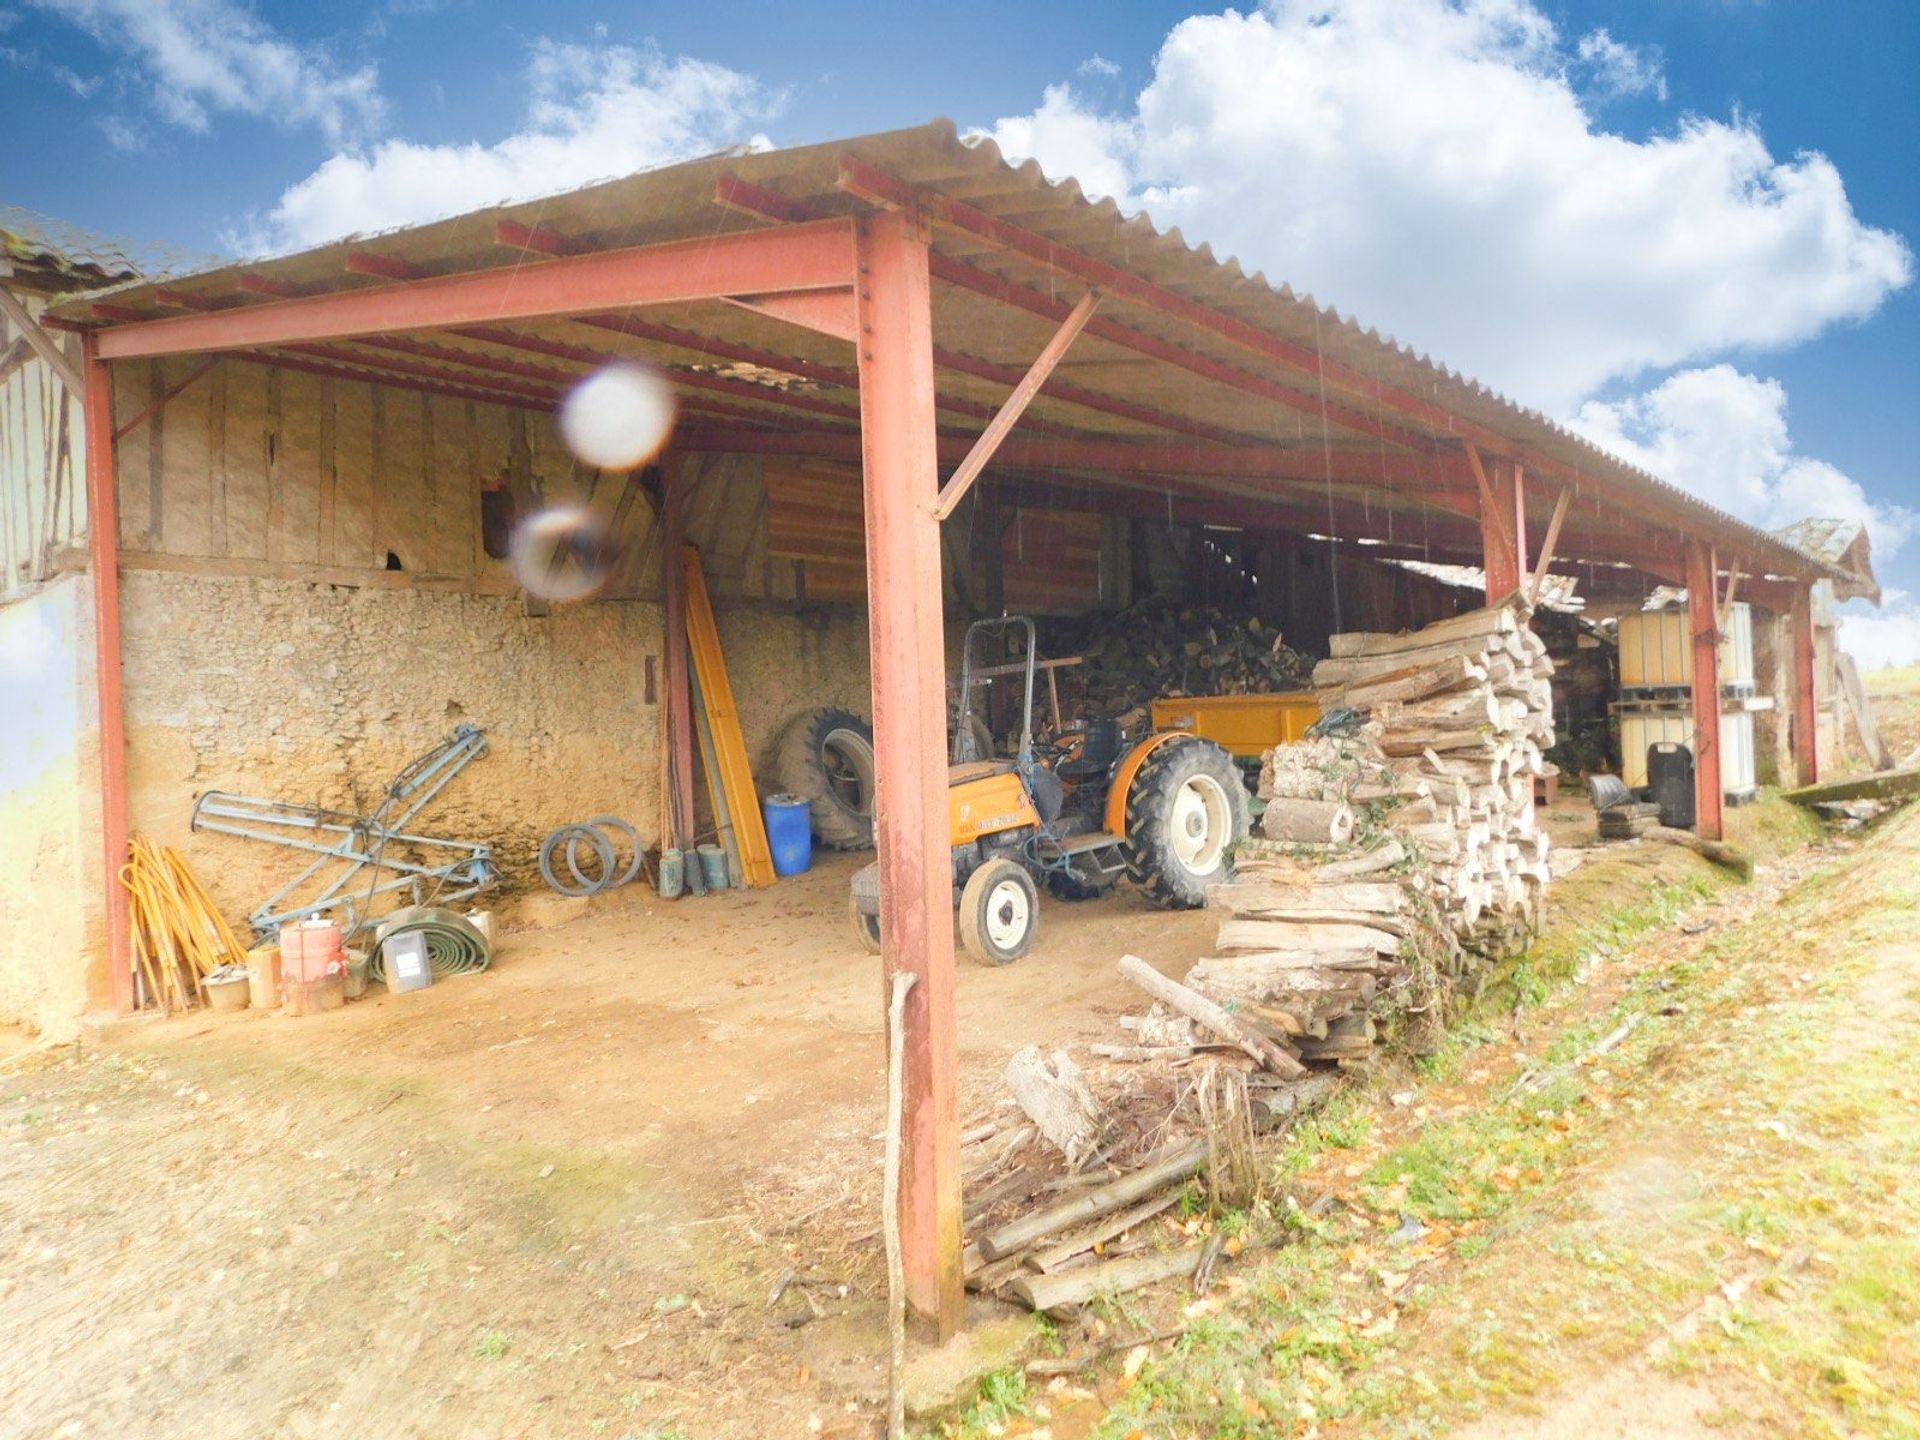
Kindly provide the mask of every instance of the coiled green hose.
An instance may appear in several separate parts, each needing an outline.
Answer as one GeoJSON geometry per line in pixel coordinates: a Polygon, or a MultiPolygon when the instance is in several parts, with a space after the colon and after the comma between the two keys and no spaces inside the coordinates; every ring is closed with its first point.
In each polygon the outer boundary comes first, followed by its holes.
{"type": "Polygon", "coordinates": [[[417,931],[423,934],[432,971],[436,979],[482,971],[491,964],[491,946],[486,936],[459,912],[445,907],[413,906],[394,911],[378,925],[369,971],[371,978],[385,984],[384,943],[395,935],[417,931]]]}

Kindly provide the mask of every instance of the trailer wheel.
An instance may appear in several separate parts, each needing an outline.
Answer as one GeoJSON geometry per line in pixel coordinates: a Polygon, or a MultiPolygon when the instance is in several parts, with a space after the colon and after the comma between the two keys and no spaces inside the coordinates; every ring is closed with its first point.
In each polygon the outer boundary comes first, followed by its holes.
{"type": "Polygon", "coordinates": [[[825,847],[842,850],[869,849],[874,845],[873,818],[875,763],[871,725],[852,713],[839,708],[823,707],[797,713],[785,726],[776,743],[773,758],[774,790],[806,798],[810,802],[813,831],[825,847]]]}
{"type": "Polygon", "coordinates": [[[863,953],[876,956],[882,952],[879,918],[877,914],[868,914],[862,908],[857,898],[850,897],[848,904],[849,919],[863,953]]]}
{"type": "Polygon", "coordinates": [[[1007,965],[1027,954],[1033,944],[1039,921],[1038,890],[1025,868],[1004,857],[990,860],[972,873],[963,890],[958,912],[958,927],[963,948],[978,961],[993,966],[1007,965]]]}
{"type": "Polygon", "coordinates": [[[1230,876],[1232,847],[1247,836],[1250,824],[1247,792],[1231,755],[1221,745],[1186,735],[1161,745],[1143,763],[1128,792],[1125,854],[1129,881],[1157,908],[1190,909],[1204,905],[1208,887],[1230,876]]]}

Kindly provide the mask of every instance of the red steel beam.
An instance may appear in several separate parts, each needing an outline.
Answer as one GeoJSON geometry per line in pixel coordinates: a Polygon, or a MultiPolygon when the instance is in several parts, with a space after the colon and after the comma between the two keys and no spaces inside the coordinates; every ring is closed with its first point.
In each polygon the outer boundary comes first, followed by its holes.
{"type": "Polygon", "coordinates": [[[576,253],[578,249],[569,238],[549,228],[541,226],[528,226],[512,220],[501,220],[495,226],[495,243],[503,247],[532,251],[550,257],[560,257],[576,253]]]}
{"type": "Polygon", "coordinates": [[[446,385],[450,394],[457,388],[468,392],[466,398],[488,398],[500,403],[510,397],[556,404],[561,394],[550,387],[494,377],[469,377],[450,373],[442,367],[383,355],[369,355],[360,350],[321,344],[302,344],[286,347],[293,353],[336,365],[358,366],[381,375],[392,375],[446,385]]]}
{"type": "Polygon", "coordinates": [[[949,517],[1009,434],[1090,319],[1099,299],[1097,291],[1088,291],[1014,387],[1012,391],[944,485],[935,503],[935,519],[942,521],[949,517]]]}
{"type": "MultiPolygon", "coordinates": [[[[1416,448],[1432,448],[1428,439],[1321,396],[1308,393],[1196,353],[1107,317],[1095,317],[1086,328],[1089,334],[1181,368],[1201,377],[1386,442],[1416,448]]],[[[930,252],[930,271],[933,278],[1060,324],[1072,313],[1072,304],[952,258],[930,252]]],[[[725,175],[716,184],[716,204],[773,223],[796,223],[816,218],[820,212],[808,202],[790,200],[763,187],[725,175]]],[[[962,369],[947,353],[936,348],[936,364],[962,369]]],[[[1050,393],[1070,400],[1068,390],[1057,382],[1050,393]]],[[[1202,422],[1184,421],[1185,433],[1195,433],[1202,422]]],[[[1107,407],[1127,404],[1112,397],[1101,397],[1107,407]]],[[[1149,422],[1165,427],[1165,416],[1149,422]]]]}
{"type": "Polygon", "coordinates": [[[1472,448],[1466,451],[1480,489],[1483,563],[1487,604],[1498,604],[1525,586],[1528,574],[1524,484],[1519,467],[1505,457],[1495,459],[1489,477],[1472,448]]]}
{"type": "Polygon", "coordinates": [[[130,836],[121,627],[116,452],[113,425],[113,389],[110,368],[101,357],[97,337],[83,336],[84,424],[99,746],[106,942],[112,1005],[118,1012],[132,1011],[135,1001],[128,892],[120,882],[120,872],[127,863],[130,836]]]}
{"type": "Polygon", "coordinates": [[[1328,358],[1319,351],[1275,335],[1112,264],[1097,259],[949,197],[921,189],[850,156],[841,157],[838,188],[871,203],[905,209],[1055,271],[1077,277],[1110,295],[1178,320],[1245,351],[1301,371],[1409,417],[1432,429],[1471,439],[1493,454],[1511,454],[1518,448],[1508,438],[1328,358]]]}
{"type": "Polygon", "coordinates": [[[344,260],[344,269],[351,274],[394,281],[407,281],[421,278],[426,272],[412,262],[402,258],[359,249],[349,249],[344,260]]]}
{"type": "Polygon", "coordinates": [[[1790,738],[1798,785],[1818,784],[1819,776],[1815,642],[1811,586],[1796,586],[1789,614],[1792,656],[1792,688],[1793,708],[1790,738]]]}
{"type": "Polygon", "coordinates": [[[880,919],[884,974],[911,971],[918,979],[907,999],[900,1225],[908,1304],[935,1323],[941,1341],[955,1333],[964,1319],[952,890],[946,766],[944,633],[940,528],[929,507],[938,485],[928,241],[905,216],[887,212],[860,222],[859,356],[874,741],[877,783],[875,814],[882,906],[880,919]]]}
{"type": "Polygon", "coordinates": [[[276,278],[250,273],[241,273],[236,282],[237,288],[243,292],[281,299],[297,298],[307,293],[302,287],[276,278]]]}
{"type": "Polygon", "coordinates": [[[826,222],[659,244],[401,282],[208,313],[169,317],[109,328],[101,334],[101,355],[110,359],[344,339],[363,335],[554,317],[613,307],[709,300],[742,293],[841,288],[854,281],[853,230],[849,221],[826,222]]]}
{"type": "Polygon", "coordinates": [[[1685,574],[1688,595],[1693,664],[1692,695],[1694,743],[1695,829],[1702,836],[1716,841],[1724,837],[1721,750],[1719,651],[1721,638],[1716,597],[1717,558],[1713,547],[1697,538],[1688,541],[1685,574]]]}

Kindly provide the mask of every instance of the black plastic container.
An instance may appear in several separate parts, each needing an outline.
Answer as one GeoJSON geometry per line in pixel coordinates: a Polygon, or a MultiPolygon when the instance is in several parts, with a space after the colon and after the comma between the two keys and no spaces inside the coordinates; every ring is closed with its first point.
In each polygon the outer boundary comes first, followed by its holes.
{"type": "Polygon", "coordinates": [[[1648,746],[1647,771],[1650,799],[1659,806],[1661,824],[1672,828],[1691,829],[1695,823],[1694,756],[1687,746],[1669,742],[1658,742],[1648,746]]]}

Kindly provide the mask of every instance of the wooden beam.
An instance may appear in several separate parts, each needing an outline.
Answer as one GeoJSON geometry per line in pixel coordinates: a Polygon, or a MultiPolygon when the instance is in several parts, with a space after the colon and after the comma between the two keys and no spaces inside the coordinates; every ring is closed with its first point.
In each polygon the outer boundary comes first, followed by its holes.
{"type": "Polygon", "coordinates": [[[1817,784],[1819,779],[1815,643],[1811,586],[1796,587],[1789,615],[1792,657],[1792,718],[1790,738],[1797,783],[1802,787],[1817,784]]]}
{"type": "Polygon", "coordinates": [[[934,509],[935,520],[944,522],[953,512],[1091,318],[1099,300],[1098,292],[1089,290],[1041,352],[940,491],[934,509]]]}
{"type": "Polygon", "coordinates": [[[1686,569],[1693,665],[1692,691],[1696,832],[1709,840],[1724,839],[1723,796],[1720,735],[1721,704],[1719,666],[1720,633],[1716,603],[1717,561],[1713,546],[1694,538],[1688,542],[1686,569]]]}
{"type": "Polygon", "coordinates": [[[115,441],[123,438],[155,415],[180,394],[211,371],[225,356],[214,355],[206,358],[183,378],[114,431],[115,441]]]}
{"type": "Polygon", "coordinates": [[[0,310],[17,329],[33,350],[55,373],[72,396],[82,396],[85,392],[86,383],[81,370],[31,315],[20,300],[5,285],[0,285],[0,310]]]}
{"type": "Polygon", "coordinates": [[[1542,547],[1536,562],[1529,591],[1529,602],[1534,605],[1538,604],[1545,577],[1555,556],[1558,539],[1572,498],[1572,488],[1563,488],[1556,499],[1542,547]]]}
{"type": "Polygon", "coordinates": [[[121,625],[116,449],[113,432],[113,387],[110,367],[100,356],[96,337],[83,337],[83,385],[73,393],[84,396],[85,454],[99,752],[100,804],[106,949],[113,1007],[123,1013],[135,1005],[129,895],[118,877],[127,860],[130,834],[121,625]]]}
{"type": "Polygon", "coordinates": [[[939,527],[931,506],[938,482],[927,236],[907,217],[891,212],[863,218],[859,226],[860,386],[873,713],[883,969],[888,976],[906,969],[918,977],[907,1005],[903,1180],[899,1217],[909,1303],[947,1339],[964,1320],[952,885],[945,760],[945,660],[939,527]]]}
{"type": "Polygon", "coordinates": [[[547,318],[609,308],[709,300],[737,294],[846,288],[854,279],[853,230],[850,220],[825,222],[601,252],[335,292],[208,313],[151,319],[107,329],[101,336],[101,356],[113,359],[342,339],[364,335],[547,318]]]}

